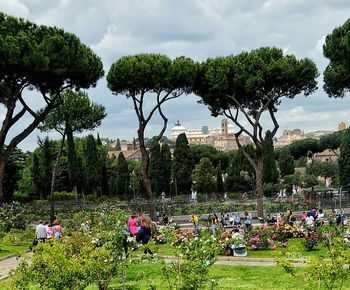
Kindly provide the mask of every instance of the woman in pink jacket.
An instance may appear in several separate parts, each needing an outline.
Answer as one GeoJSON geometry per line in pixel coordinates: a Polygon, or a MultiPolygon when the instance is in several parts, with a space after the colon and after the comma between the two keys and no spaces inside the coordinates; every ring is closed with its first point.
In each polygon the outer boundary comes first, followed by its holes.
{"type": "Polygon", "coordinates": [[[130,234],[130,236],[133,236],[137,234],[138,230],[138,222],[137,218],[133,215],[128,221],[128,225],[130,234]]]}

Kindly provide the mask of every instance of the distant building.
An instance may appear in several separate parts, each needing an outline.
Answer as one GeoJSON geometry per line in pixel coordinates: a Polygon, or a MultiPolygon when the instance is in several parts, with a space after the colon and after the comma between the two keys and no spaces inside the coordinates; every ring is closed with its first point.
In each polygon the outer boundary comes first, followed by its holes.
{"type": "Polygon", "coordinates": [[[141,153],[140,149],[136,149],[138,150],[125,150],[120,151],[114,150],[108,151],[108,157],[110,158],[114,158],[112,157],[118,158],[119,154],[122,152],[126,160],[139,161],[141,161],[141,153]]]}
{"type": "MultiPolygon", "coordinates": [[[[326,130],[322,130],[306,133],[299,129],[289,130],[288,129],[283,131],[282,136],[275,138],[274,142],[274,146],[275,148],[282,147],[289,145],[294,142],[298,140],[309,138],[315,139],[319,139],[324,136],[329,135],[334,133],[335,131],[326,130]]],[[[338,126],[338,131],[340,131],[346,129],[346,126],[344,122],[340,122],[338,126]]]]}
{"type": "MultiPolygon", "coordinates": [[[[175,142],[177,138],[181,133],[185,133],[189,144],[197,144],[210,145],[219,150],[226,151],[233,150],[238,148],[234,134],[233,129],[233,125],[229,124],[227,120],[223,119],[221,122],[221,129],[209,129],[208,126],[202,126],[202,129],[187,130],[186,128],[181,125],[179,120],[171,130],[171,139],[175,142]]],[[[246,145],[252,142],[249,137],[244,135],[240,135],[239,139],[242,145],[246,145]]]]}
{"type": "MultiPolygon", "coordinates": [[[[140,149],[139,148],[139,142],[137,141],[136,140],[134,145],[134,141],[121,140],[120,143],[121,151],[134,150],[140,149]]],[[[117,142],[115,142],[111,144],[110,149],[116,149],[117,145],[117,142]]]]}
{"type": "MultiPolygon", "coordinates": [[[[299,129],[295,129],[293,130],[284,130],[281,137],[275,139],[274,144],[275,148],[279,147],[283,147],[289,145],[294,142],[298,140],[307,139],[305,138],[319,139],[324,136],[329,135],[336,131],[322,130],[306,133],[303,132],[299,129]]],[[[337,160],[340,153],[339,148],[335,150],[328,149],[322,152],[313,154],[313,158],[316,160],[323,161],[333,161],[337,160]]],[[[344,122],[340,122],[338,126],[338,131],[342,131],[342,130],[346,129],[346,125],[344,122]]]]}

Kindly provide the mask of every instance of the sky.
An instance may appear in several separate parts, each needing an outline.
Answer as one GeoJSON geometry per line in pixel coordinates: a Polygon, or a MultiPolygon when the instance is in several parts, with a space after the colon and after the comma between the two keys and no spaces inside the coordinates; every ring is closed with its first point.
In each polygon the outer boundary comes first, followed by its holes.
{"type": "MultiPolygon", "coordinates": [[[[209,58],[234,54],[267,46],[282,48],[285,54],[293,54],[298,58],[311,58],[316,64],[320,73],[318,89],[315,93],[307,97],[301,95],[292,100],[283,100],[276,114],[280,127],[277,136],[281,135],[283,130],[299,128],[307,132],[319,130],[336,130],[339,122],[344,121],[348,127],[350,123],[350,112],[349,99],[330,99],[323,90],[323,72],[329,61],[323,57],[322,47],[326,36],[350,17],[350,1],[345,0],[155,0],[0,0],[0,11],[18,17],[26,18],[35,23],[59,27],[78,36],[84,44],[90,47],[101,57],[106,75],[111,65],[122,56],[143,53],[161,53],[173,58],[184,55],[196,61],[204,61],[209,58]]],[[[112,139],[131,139],[137,135],[137,121],[132,102],[122,95],[114,95],[108,90],[105,77],[98,82],[96,87],[87,92],[94,102],[101,104],[106,108],[107,116],[100,127],[91,133],[112,139]]],[[[211,128],[219,128],[222,117],[213,118],[206,106],[198,103],[199,98],[193,94],[169,102],[165,105],[164,110],[169,120],[166,135],[170,137],[170,130],[178,119],[187,129],[200,128],[205,125],[211,128]]],[[[33,150],[37,145],[37,136],[45,136],[37,130],[20,143],[19,147],[24,150],[33,150]]],[[[146,131],[147,136],[156,135],[161,129],[162,123],[160,118],[154,118],[146,131]]],[[[14,135],[31,119],[28,115],[10,131],[9,138],[14,135]]],[[[38,92],[28,92],[33,102],[38,99],[38,92]]],[[[58,138],[59,135],[49,132],[50,138],[58,138]]],[[[266,128],[271,126],[266,119],[266,128]]],[[[0,120],[4,111],[0,111],[0,120]]]]}

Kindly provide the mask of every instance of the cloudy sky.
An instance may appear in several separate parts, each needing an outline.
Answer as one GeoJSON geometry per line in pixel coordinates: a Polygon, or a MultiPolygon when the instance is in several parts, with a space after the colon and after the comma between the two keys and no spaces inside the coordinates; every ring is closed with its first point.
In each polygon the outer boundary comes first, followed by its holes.
{"type": "MultiPolygon", "coordinates": [[[[82,42],[91,47],[102,59],[107,73],[111,64],[121,56],[147,52],[164,53],[172,58],[182,55],[190,57],[197,61],[201,61],[211,57],[233,54],[266,46],[273,46],[281,48],[288,54],[293,54],[300,58],[308,57],[314,60],[320,72],[318,92],[306,98],[300,95],[293,100],[283,100],[277,115],[280,126],[277,136],[281,135],[284,129],[300,128],[306,132],[317,130],[336,130],[340,120],[350,125],[350,109],[348,99],[329,99],[322,89],[322,74],[327,62],[322,53],[322,47],[326,35],[336,27],[342,25],[350,16],[350,1],[346,0],[123,0],[0,0],[0,10],[8,14],[29,19],[35,23],[58,26],[76,34],[82,42]]],[[[101,137],[130,139],[136,135],[137,123],[132,103],[123,96],[114,96],[106,87],[106,79],[101,79],[96,88],[89,90],[89,94],[94,101],[104,105],[108,114],[98,131],[101,137]]],[[[169,121],[169,126],[166,135],[170,135],[170,129],[178,119],[186,128],[200,128],[204,125],[214,128],[219,127],[221,117],[213,118],[205,106],[197,103],[199,97],[188,95],[168,103],[165,108],[169,121]]],[[[36,139],[39,132],[35,131],[19,145],[22,149],[31,150],[36,147],[36,139]]],[[[147,135],[155,135],[161,128],[160,119],[155,119],[148,128],[147,135]]],[[[15,134],[18,127],[10,133],[15,134]]],[[[56,134],[50,134],[54,139],[56,134]]]]}

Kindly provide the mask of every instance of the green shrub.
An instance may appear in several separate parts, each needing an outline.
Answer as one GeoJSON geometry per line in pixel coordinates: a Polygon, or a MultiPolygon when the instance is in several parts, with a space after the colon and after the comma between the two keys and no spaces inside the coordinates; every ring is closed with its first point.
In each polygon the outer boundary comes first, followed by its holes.
{"type": "Polygon", "coordinates": [[[72,192],[69,192],[63,191],[61,192],[55,192],[54,195],[55,200],[59,201],[66,200],[75,200],[76,198],[76,194],[72,192]]]}

